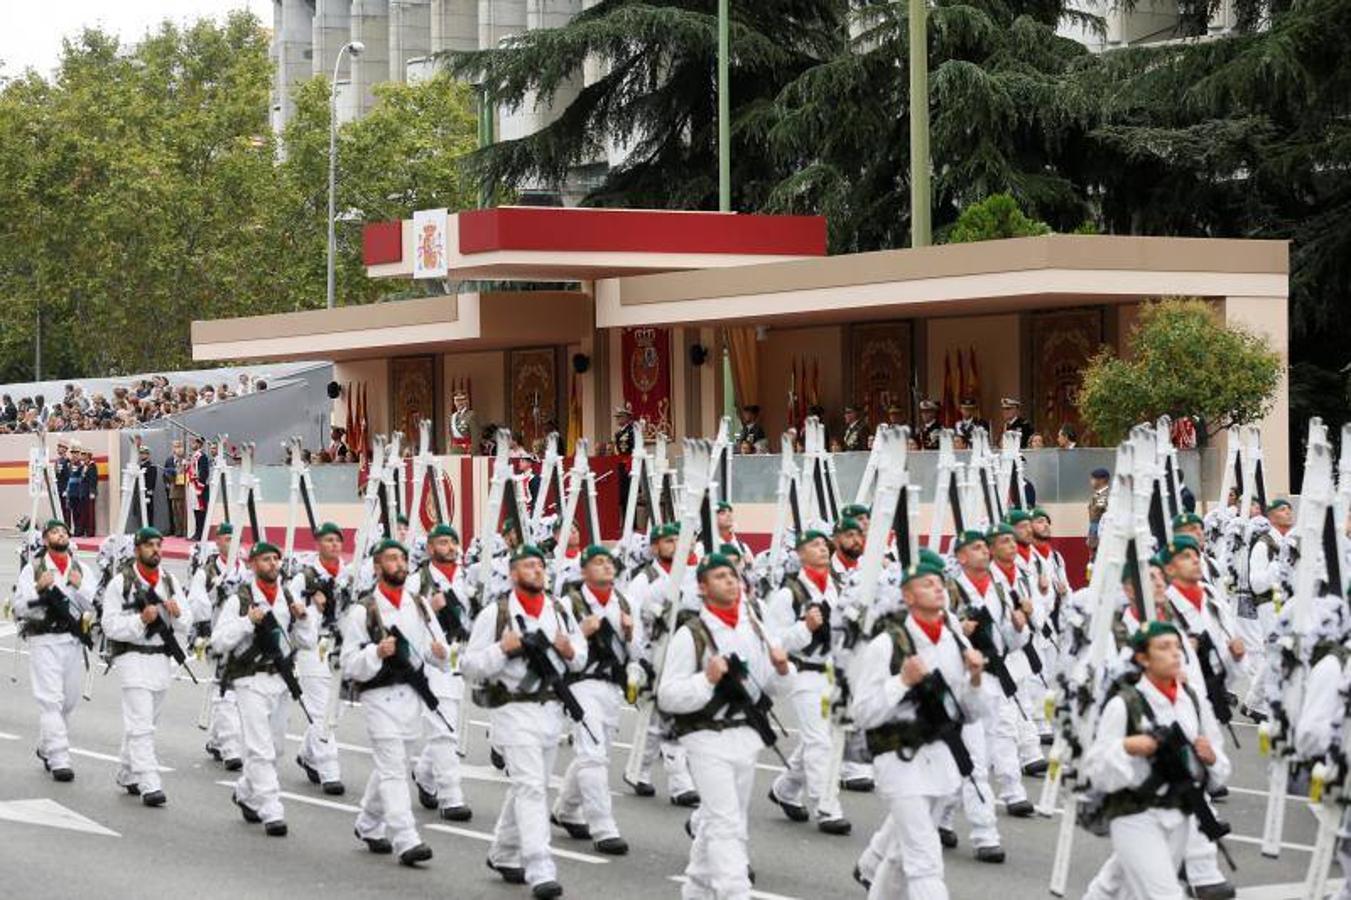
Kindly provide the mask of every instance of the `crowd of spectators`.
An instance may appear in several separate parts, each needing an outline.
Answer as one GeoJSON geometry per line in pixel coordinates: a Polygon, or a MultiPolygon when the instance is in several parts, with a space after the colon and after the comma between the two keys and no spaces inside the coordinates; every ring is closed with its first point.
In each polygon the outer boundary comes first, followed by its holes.
{"type": "Polygon", "coordinates": [[[109,393],[87,391],[79,383],[67,383],[60,401],[50,401],[41,394],[14,399],[10,394],[0,394],[0,434],[110,430],[138,427],[155,420],[228,399],[266,389],[266,382],[242,372],[234,383],[223,382],[218,385],[172,385],[166,377],[158,375],[140,379],[131,385],[114,387],[109,393]]]}

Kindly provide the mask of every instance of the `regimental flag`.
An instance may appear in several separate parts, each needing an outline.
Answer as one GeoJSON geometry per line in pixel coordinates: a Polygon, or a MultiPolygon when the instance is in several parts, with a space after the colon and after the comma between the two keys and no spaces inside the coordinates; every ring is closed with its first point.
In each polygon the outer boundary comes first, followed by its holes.
{"type": "Polygon", "coordinates": [[[566,455],[571,455],[575,453],[576,445],[582,434],[582,406],[578,372],[573,372],[569,395],[568,418],[566,441],[566,455]]]}
{"type": "Polygon", "coordinates": [[[945,352],[945,366],[940,414],[940,419],[945,427],[950,427],[957,421],[958,415],[957,403],[954,394],[954,383],[950,352],[945,352]]]}
{"type": "Polygon", "coordinates": [[[980,400],[980,379],[975,350],[974,345],[971,345],[969,351],[970,377],[965,396],[969,397],[979,404],[980,400]]]}
{"type": "Polygon", "coordinates": [[[970,396],[967,374],[967,370],[962,351],[959,347],[957,351],[957,375],[958,387],[956,397],[958,403],[970,396]]]}
{"type": "Polygon", "coordinates": [[[353,395],[353,390],[352,383],[348,382],[345,393],[346,395],[346,408],[344,424],[346,429],[345,442],[349,449],[353,448],[358,434],[354,418],[353,395]]]}
{"type": "Polygon", "coordinates": [[[819,360],[814,357],[812,365],[812,373],[809,405],[814,406],[820,404],[820,385],[819,360]]]}

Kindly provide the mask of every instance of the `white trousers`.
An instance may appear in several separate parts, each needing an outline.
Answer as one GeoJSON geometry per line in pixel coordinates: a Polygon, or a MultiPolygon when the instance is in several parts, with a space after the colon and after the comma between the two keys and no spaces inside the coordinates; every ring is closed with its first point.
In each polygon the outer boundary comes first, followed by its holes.
{"type": "Polygon", "coordinates": [[[1188,830],[1187,818],[1175,810],[1152,810],[1115,818],[1109,823],[1113,852],[1093,880],[1084,896],[1084,900],[1108,900],[1115,897],[1124,900],[1183,900],[1184,893],[1177,879],[1177,871],[1185,856],[1188,830]]]}
{"type": "Polygon", "coordinates": [[[949,896],[944,880],[944,866],[941,846],[937,831],[937,811],[946,798],[898,792],[895,777],[899,763],[894,754],[886,754],[875,761],[879,789],[888,803],[890,839],[882,862],[877,868],[868,897],[872,900],[946,900],[949,896]]]}
{"type": "Polygon", "coordinates": [[[399,684],[362,693],[362,706],[372,749],[372,769],[364,791],[356,824],[357,833],[364,838],[388,838],[397,855],[421,842],[413,818],[408,780],[409,747],[419,734],[420,717],[424,709],[422,702],[409,687],[399,684]]]}
{"type": "Polygon", "coordinates": [[[1194,816],[1190,816],[1185,852],[1185,870],[1188,882],[1195,887],[1218,884],[1226,880],[1218,865],[1218,850],[1214,842],[1205,837],[1200,831],[1194,816]]]}
{"type": "Polygon", "coordinates": [[[243,738],[243,768],[235,786],[235,794],[240,802],[256,811],[265,823],[281,820],[284,816],[276,765],[277,759],[284,745],[290,697],[279,677],[274,675],[256,675],[238,681],[235,691],[243,738]]]}
{"type": "Polygon", "coordinates": [[[208,722],[208,745],[216,749],[225,760],[242,758],[242,731],[236,693],[233,687],[229,687],[222,695],[218,684],[214,683],[208,689],[212,692],[208,722]]]}
{"type": "Polygon", "coordinates": [[[166,691],[124,685],[121,692],[123,724],[123,734],[119,754],[119,768],[116,778],[118,784],[125,786],[137,785],[142,794],[163,789],[154,742],[154,735],[166,691]]]}
{"type": "Polygon", "coordinates": [[[639,781],[651,784],[651,770],[658,756],[662,758],[666,779],[668,796],[673,797],[695,789],[690,773],[685,750],[679,742],[667,736],[670,719],[655,710],[651,717],[639,774],[639,781]]]}
{"type": "Polygon", "coordinates": [[[575,724],[572,733],[575,756],[566,771],[554,807],[554,813],[561,821],[586,823],[594,840],[617,837],[620,833],[613,815],[608,773],[611,746],[618,728],[622,697],[618,686],[590,678],[575,684],[573,690],[584,711],[584,720],[597,739],[575,724]]]}
{"type": "Polygon", "coordinates": [[[681,741],[687,752],[691,773],[701,797],[701,804],[693,820],[694,839],[685,873],[687,880],[682,889],[683,900],[746,900],[750,897],[748,815],[755,774],[755,763],[762,745],[759,736],[750,728],[733,728],[722,732],[698,731],[684,736],[681,741]]]}
{"type": "Polygon", "coordinates": [[[1264,683],[1270,662],[1266,654],[1266,641],[1275,628],[1276,616],[1272,602],[1257,607],[1257,617],[1253,619],[1237,618],[1236,622],[1238,635],[1244,642],[1246,651],[1245,662],[1250,679],[1243,703],[1251,709],[1264,714],[1269,713],[1269,704],[1264,683]]]}
{"type": "Polygon", "coordinates": [[[80,644],[72,640],[44,640],[29,642],[32,689],[39,711],[37,750],[51,768],[69,768],[71,764],[69,749],[68,718],[79,703],[82,689],[83,661],[80,644]]]}
{"type": "Polygon", "coordinates": [[[838,818],[843,814],[837,796],[833,801],[827,801],[826,782],[829,774],[831,749],[831,723],[822,713],[822,698],[828,696],[828,684],[824,673],[801,672],[794,676],[794,686],[788,698],[799,725],[799,740],[788,760],[788,767],[774,781],[774,793],[782,800],[800,805],[811,805],[820,819],[838,818]],[[822,807],[822,802],[830,802],[829,806],[822,807]]]}
{"type": "Polygon", "coordinates": [[[875,880],[879,868],[885,859],[888,849],[895,837],[895,829],[892,817],[889,813],[879,827],[872,835],[867,846],[858,859],[856,864],[862,877],[866,881],[871,882],[875,880]]]}
{"type": "Polygon", "coordinates": [[[553,768],[557,744],[523,743],[498,746],[505,760],[510,782],[494,831],[493,841],[489,850],[489,859],[496,865],[524,868],[527,883],[531,885],[556,880],[556,867],[550,851],[551,828],[547,798],[547,781],[553,768]]]}
{"type": "Polygon", "coordinates": [[[963,780],[961,789],[954,795],[944,798],[938,813],[938,825],[952,829],[957,807],[961,807],[970,828],[970,838],[973,848],[1000,846],[993,792],[987,777],[990,768],[983,721],[964,725],[962,732],[963,741],[967,747],[973,762],[972,778],[963,780]]]}
{"type": "Polygon", "coordinates": [[[336,740],[324,742],[325,730],[324,724],[330,693],[333,688],[333,680],[331,674],[307,675],[298,673],[302,694],[301,702],[314,720],[313,724],[307,723],[299,755],[304,762],[319,773],[321,782],[341,781],[340,766],[336,740]]]}
{"type": "Polygon", "coordinates": [[[990,769],[993,775],[993,787],[997,798],[1007,804],[1027,800],[1027,794],[1022,781],[1020,745],[1020,726],[1026,724],[1020,712],[1016,697],[1007,697],[1000,691],[996,702],[997,715],[984,717],[980,721],[984,731],[986,752],[990,769]]]}
{"type": "MultiPolygon", "coordinates": [[[[462,806],[465,802],[462,790],[457,735],[449,731],[439,717],[428,709],[424,709],[423,722],[425,741],[423,748],[414,765],[413,775],[415,780],[423,789],[436,794],[441,808],[462,806]]],[[[439,697],[440,702],[439,711],[448,721],[458,726],[460,700],[439,697]]]]}

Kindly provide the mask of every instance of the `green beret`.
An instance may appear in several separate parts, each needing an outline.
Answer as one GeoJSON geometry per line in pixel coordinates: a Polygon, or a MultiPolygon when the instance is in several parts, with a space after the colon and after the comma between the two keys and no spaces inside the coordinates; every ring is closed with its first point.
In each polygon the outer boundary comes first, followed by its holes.
{"type": "Polygon", "coordinates": [[[234,529],[232,523],[228,522],[223,522],[216,528],[216,536],[229,536],[233,535],[234,529]]]}
{"type": "Polygon", "coordinates": [[[818,539],[825,540],[829,544],[829,537],[825,532],[815,529],[808,529],[799,536],[794,547],[800,548],[812,541],[818,539]]]}
{"type": "Polygon", "coordinates": [[[905,570],[902,575],[901,584],[904,585],[915,579],[931,575],[942,577],[945,574],[943,568],[935,566],[922,560],[913,564],[905,570]]]}
{"type": "Polygon", "coordinates": [[[1023,509],[1013,509],[1007,513],[1005,520],[1010,526],[1019,524],[1022,522],[1030,522],[1033,516],[1027,511],[1023,509]]]}
{"type": "Polygon", "coordinates": [[[653,527],[649,535],[649,543],[655,543],[662,539],[672,537],[678,537],[680,532],[680,527],[679,523],[673,522],[669,522],[653,527]]]}
{"type": "Polygon", "coordinates": [[[407,548],[400,542],[393,538],[385,538],[377,544],[372,553],[372,556],[377,558],[388,550],[394,549],[403,554],[406,558],[408,554],[407,548]]]}
{"type": "Polygon", "coordinates": [[[956,539],[953,548],[954,552],[978,541],[987,541],[987,534],[977,529],[969,529],[962,532],[956,539]]]}
{"type": "Polygon", "coordinates": [[[603,557],[609,559],[612,563],[616,562],[612,553],[606,546],[599,544],[591,544],[584,549],[580,555],[580,564],[584,566],[597,557],[603,557]]]}
{"type": "Polygon", "coordinates": [[[1029,515],[1032,520],[1039,518],[1044,518],[1051,522],[1051,518],[1048,512],[1043,507],[1036,507],[1031,510],[1029,515]]]}
{"type": "Polygon", "coordinates": [[[442,523],[435,526],[428,534],[428,540],[444,537],[449,537],[458,542],[460,539],[458,533],[450,524],[442,523]]]}
{"type": "Polygon", "coordinates": [[[849,531],[861,531],[862,527],[858,521],[851,517],[843,517],[836,523],[833,533],[837,535],[849,531]]]}
{"type": "Polygon", "coordinates": [[[517,520],[513,517],[509,516],[503,520],[501,527],[501,532],[507,532],[516,530],[517,526],[517,520]]]}
{"type": "Polygon", "coordinates": [[[315,533],[316,540],[329,535],[335,535],[342,539],[343,533],[340,527],[335,523],[330,521],[321,524],[315,533]]]}
{"type": "Polygon", "coordinates": [[[1181,534],[1175,535],[1173,540],[1159,552],[1165,562],[1170,562],[1174,557],[1183,552],[1189,550],[1199,553],[1200,549],[1195,539],[1188,535],[1181,534]]]}
{"type": "Polygon", "coordinates": [[[1138,573],[1138,567],[1134,561],[1128,560],[1122,567],[1120,581],[1122,585],[1132,582],[1138,573]]]}
{"type": "Polygon", "coordinates": [[[992,542],[1000,536],[1005,535],[1014,536],[1014,531],[1011,525],[1005,522],[1001,522],[992,526],[986,535],[986,540],[992,542]]]}
{"type": "Polygon", "coordinates": [[[1181,638],[1181,635],[1176,626],[1169,622],[1157,620],[1151,620],[1140,628],[1131,638],[1131,644],[1134,650],[1142,652],[1153,638],[1168,634],[1181,638]]]}
{"type": "Polygon", "coordinates": [[[69,531],[68,526],[62,521],[58,519],[49,519],[44,525],[42,531],[44,535],[48,532],[54,529],[59,528],[69,531]]]}
{"type": "Polygon", "coordinates": [[[922,564],[936,567],[942,570],[946,570],[946,562],[942,556],[936,552],[926,547],[921,547],[918,552],[918,562],[922,564]]]}
{"type": "Polygon", "coordinates": [[[724,567],[736,571],[736,567],[732,560],[724,554],[718,553],[712,553],[707,556],[699,565],[696,572],[698,578],[703,579],[705,575],[715,569],[724,567]]]}
{"type": "Polygon", "coordinates": [[[731,557],[738,559],[742,559],[742,553],[741,549],[738,545],[730,543],[725,543],[720,545],[717,551],[720,555],[731,557]]]}
{"type": "Polygon", "coordinates": [[[510,561],[512,565],[527,558],[535,558],[542,562],[547,561],[544,552],[537,546],[533,544],[522,544],[512,555],[510,561]]]}
{"type": "Polygon", "coordinates": [[[862,516],[870,516],[870,509],[867,505],[855,503],[847,505],[841,510],[841,517],[856,518],[862,516]]]}
{"type": "Polygon", "coordinates": [[[1268,513],[1279,508],[1291,508],[1291,503],[1286,498],[1278,498],[1268,503],[1265,510],[1268,513]]]}
{"type": "Polygon", "coordinates": [[[733,505],[728,501],[724,500],[718,502],[716,509],[717,512],[729,511],[733,511],[733,505]]]}
{"type": "Polygon", "coordinates": [[[1172,527],[1175,532],[1184,527],[1193,525],[1204,526],[1203,518],[1194,513],[1186,513],[1184,512],[1174,517],[1172,521],[1172,527]]]}
{"type": "Polygon", "coordinates": [[[264,541],[259,541],[252,546],[249,555],[249,560],[251,561],[267,554],[281,555],[278,547],[270,542],[264,541]]]}
{"type": "Polygon", "coordinates": [[[410,522],[407,516],[403,514],[399,514],[396,518],[396,524],[407,527],[410,523],[410,522]]]}
{"type": "Polygon", "coordinates": [[[154,540],[162,540],[163,536],[161,532],[153,527],[148,526],[140,528],[135,534],[134,541],[134,545],[138,546],[144,543],[154,540]]]}

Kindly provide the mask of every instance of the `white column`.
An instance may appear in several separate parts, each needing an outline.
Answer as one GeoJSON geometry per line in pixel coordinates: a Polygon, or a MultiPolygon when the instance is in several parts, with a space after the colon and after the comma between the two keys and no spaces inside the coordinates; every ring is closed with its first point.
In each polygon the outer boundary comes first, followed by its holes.
{"type": "Polygon", "coordinates": [[[352,66],[352,82],[358,119],[366,114],[375,104],[374,85],[388,81],[389,71],[389,0],[352,0],[351,11],[351,40],[364,43],[365,49],[352,66]]]}
{"type": "Polygon", "coordinates": [[[430,29],[431,35],[431,48],[433,53],[448,51],[471,51],[479,48],[479,0],[432,0],[430,29]]]}
{"type": "Polygon", "coordinates": [[[273,92],[274,126],[280,131],[293,117],[295,112],[294,91],[298,84],[312,75],[312,65],[309,58],[312,48],[312,27],[310,6],[303,0],[273,0],[273,38],[271,52],[275,65],[273,92]]]}
{"type": "MultiPolygon", "coordinates": [[[[314,51],[312,61],[312,75],[332,78],[333,67],[340,49],[351,39],[351,0],[316,0],[312,32],[312,44],[314,51]]],[[[350,79],[350,61],[345,55],[339,73],[339,80],[350,79]]]]}
{"type": "Polygon", "coordinates": [[[389,0],[389,80],[401,83],[406,81],[409,60],[427,57],[431,51],[431,11],[430,0],[389,0]]]}

